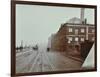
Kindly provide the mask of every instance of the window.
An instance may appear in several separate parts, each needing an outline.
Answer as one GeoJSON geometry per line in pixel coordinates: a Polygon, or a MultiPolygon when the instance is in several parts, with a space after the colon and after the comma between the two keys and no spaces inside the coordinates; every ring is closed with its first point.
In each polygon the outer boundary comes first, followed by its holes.
{"type": "Polygon", "coordinates": [[[72,32],[72,28],[69,28],[69,32],[72,32]]]}
{"type": "Polygon", "coordinates": [[[75,34],[78,34],[78,29],[75,29],[75,34]]]}
{"type": "Polygon", "coordinates": [[[81,38],[82,43],[84,40],[84,38],[81,38]]]}
{"type": "Polygon", "coordinates": [[[71,43],[72,39],[72,37],[68,37],[68,43],[71,43]]]}
{"type": "Polygon", "coordinates": [[[92,39],[93,42],[95,40],[93,36],[92,39]]]}
{"type": "Polygon", "coordinates": [[[81,29],[81,33],[84,33],[86,31],[83,29],[81,29]]]}
{"type": "Polygon", "coordinates": [[[93,34],[95,32],[93,28],[92,31],[93,34]]]}
{"type": "Polygon", "coordinates": [[[75,37],[75,41],[78,41],[78,37],[75,37]]]}
{"type": "Polygon", "coordinates": [[[68,43],[70,43],[72,42],[68,40],[68,43]]]}
{"type": "Polygon", "coordinates": [[[72,37],[69,37],[69,40],[72,41],[72,37]]]}

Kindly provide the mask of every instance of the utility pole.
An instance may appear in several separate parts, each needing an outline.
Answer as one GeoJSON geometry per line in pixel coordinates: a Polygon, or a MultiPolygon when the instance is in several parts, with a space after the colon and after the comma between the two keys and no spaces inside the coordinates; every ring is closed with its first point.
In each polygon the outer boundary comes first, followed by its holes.
{"type": "Polygon", "coordinates": [[[21,47],[23,47],[23,39],[21,42],[21,47]]]}
{"type": "Polygon", "coordinates": [[[20,50],[24,49],[23,48],[23,39],[21,42],[20,50]]]}

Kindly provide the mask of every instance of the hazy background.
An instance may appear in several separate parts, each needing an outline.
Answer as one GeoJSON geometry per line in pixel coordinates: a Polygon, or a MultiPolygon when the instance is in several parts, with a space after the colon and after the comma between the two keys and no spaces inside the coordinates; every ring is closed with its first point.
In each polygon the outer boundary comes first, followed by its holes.
{"type": "MultiPolygon", "coordinates": [[[[27,5],[17,4],[16,7],[16,45],[19,46],[20,46],[21,41],[23,40],[23,44],[26,45],[34,45],[38,43],[38,44],[42,42],[42,43],[46,43],[48,40],[48,36],[49,38],[52,33],[56,33],[60,27],[61,24],[66,22],[70,19],[74,17],[80,18],[80,8],[62,7],[47,6],[31,5],[27,5]]],[[[94,24],[94,9],[85,9],[85,18],[87,18],[87,23],[94,24]]]]}

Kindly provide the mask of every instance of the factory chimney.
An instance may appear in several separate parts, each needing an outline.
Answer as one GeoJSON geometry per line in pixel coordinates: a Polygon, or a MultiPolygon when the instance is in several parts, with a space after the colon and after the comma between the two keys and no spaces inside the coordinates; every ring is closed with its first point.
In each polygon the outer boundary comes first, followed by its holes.
{"type": "Polygon", "coordinates": [[[84,8],[81,8],[81,14],[80,15],[81,23],[84,24],[84,8]]]}

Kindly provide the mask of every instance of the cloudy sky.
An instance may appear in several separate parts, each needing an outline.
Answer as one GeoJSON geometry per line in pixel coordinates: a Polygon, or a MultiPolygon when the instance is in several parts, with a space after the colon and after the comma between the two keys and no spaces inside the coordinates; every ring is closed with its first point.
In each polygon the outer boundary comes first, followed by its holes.
{"type": "MultiPolygon", "coordinates": [[[[80,8],[64,7],[59,7],[47,6],[31,5],[27,5],[17,4],[16,7],[16,45],[19,46],[21,42],[21,40],[23,40],[23,44],[26,45],[26,44],[28,45],[32,45],[43,42],[47,42],[48,41],[48,37],[50,37],[50,35],[57,32],[60,27],[61,24],[66,22],[70,19],[74,17],[80,18],[80,8]]],[[[94,24],[94,9],[87,9],[89,8],[85,9],[85,18],[87,18],[87,23],[94,24]]]]}

